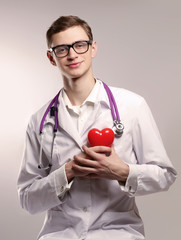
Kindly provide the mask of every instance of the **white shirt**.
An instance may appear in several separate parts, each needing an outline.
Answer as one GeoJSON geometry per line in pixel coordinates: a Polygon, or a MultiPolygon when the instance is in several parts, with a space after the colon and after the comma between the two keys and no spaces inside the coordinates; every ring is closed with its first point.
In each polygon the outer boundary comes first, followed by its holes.
{"type": "MultiPolygon", "coordinates": [[[[168,190],[169,186],[173,183],[176,177],[176,172],[169,159],[163,146],[157,127],[150,111],[145,101],[142,97],[123,89],[115,88],[110,87],[117,104],[121,118],[125,128],[121,138],[115,138],[114,143],[114,148],[119,157],[129,165],[130,171],[125,186],[120,186],[118,182],[113,180],[99,179],[88,179],[76,178],[68,185],[64,168],[66,163],[75,155],[79,154],[83,145],[87,144],[87,135],[89,130],[94,127],[100,129],[107,127],[112,127],[113,122],[107,95],[101,82],[99,81],[100,86],[94,105],[94,112],[87,118],[86,123],[79,132],[74,124],[65,104],[64,100],[61,93],[59,97],[58,116],[59,122],[57,135],[54,144],[53,159],[53,165],[50,171],[43,169],[38,169],[38,161],[40,149],[40,143],[39,128],[42,117],[48,105],[47,104],[34,114],[31,119],[27,129],[27,137],[23,163],[21,169],[18,184],[20,201],[23,208],[33,214],[47,210],[45,221],[42,229],[38,238],[50,240],[57,239],[65,239],[106,240],[111,238],[115,240],[121,239],[128,240],[139,240],[144,239],[144,234],[143,223],[139,215],[135,202],[135,197],[160,191],[168,190]]],[[[46,165],[51,160],[52,132],[52,128],[55,119],[47,115],[42,144],[43,150],[43,164],[46,165]]]]}
{"type": "Polygon", "coordinates": [[[94,103],[100,90],[101,84],[99,81],[96,81],[96,83],[93,89],[90,94],[84,102],[79,106],[73,106],[70,101],[65,91],[63,89],[62,92],[62,96],[68,111],[79,133],[80,133],[88,118],[92,113],[94,109],[94,103]]]}

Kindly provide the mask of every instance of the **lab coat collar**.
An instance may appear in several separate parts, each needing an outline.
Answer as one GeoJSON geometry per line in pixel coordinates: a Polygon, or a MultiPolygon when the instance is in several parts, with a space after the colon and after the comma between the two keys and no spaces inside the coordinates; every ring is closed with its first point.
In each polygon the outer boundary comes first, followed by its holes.
{"type": "MultiPolygon", "coordinates": [[[[108,107],[109,106],[109,102],[107,97],[105,93],[105,91],[103,86],[102,81],[101,81],[97,79],[96,78],[96,82],[94,86],[94,87],[89,95],[86,99],[81,105],[86,104],[84,103],[89,102],[93,104],[94,104],[98,102],[105,102],[105,105],[106,103],[108,107]]],[[[61,94],[63,98],[64,102],[67,108],[68,107],[70,109],[74,108],[73,107],[65,91],[63,90],[65,89],[62,89],[61,94]]]]}
{"type": "Polygon", "coordinates": [[[101,80],[96,79],[97,83],[98,81],[101,86],[99,90],[99,92],[97,96],[97,100],[96,98],[95,103],[99,103],[99,102],[106,105],[109,109],[110,107],[108,96],[101,80]]]}

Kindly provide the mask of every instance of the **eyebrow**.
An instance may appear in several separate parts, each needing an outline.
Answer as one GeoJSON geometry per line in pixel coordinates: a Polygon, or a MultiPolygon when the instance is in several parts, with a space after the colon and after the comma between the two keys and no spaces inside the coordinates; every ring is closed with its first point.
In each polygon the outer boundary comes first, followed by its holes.
{"type": "Polygon", "coordinates": [[[60,46],[70,46],[74,44],[75,43],[85,41],[93,41],[88,39],[88,40],[83,39],[85,40],[80,40],[74,41],[74,42],[70,44],[65,44],[67,43],[63,44],[59,44],[52,47],[49,48],[54,48],[60,46]]]}

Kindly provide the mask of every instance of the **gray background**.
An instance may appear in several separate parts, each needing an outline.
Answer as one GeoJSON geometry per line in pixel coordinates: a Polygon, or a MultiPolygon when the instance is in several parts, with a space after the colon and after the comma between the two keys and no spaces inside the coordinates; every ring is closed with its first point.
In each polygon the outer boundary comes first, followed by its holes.
{"type": "MultiPolygon", "coordinates": [[[[62,85],[58,70],[49,63],[46,57],[46,48],[45,33],[50,24],[61,15],[77,15],[86,20],[92,27],[99,48],[98,55],[94,60],[94,68],[95,76],[100,78],[109,84],[129,89],[145,97],[151,109],[161,133],[168,154],[179,174],[181,169],[180,158],[181,131],[180,124],[181,120],[180,107],[181,47],[181,5],[180,0],[110,0],[75,1],[45,0],[33,1],[19,0],[9,1],[0,1],[0,54],[1,58],[0,73],[1,88],[0,101],[1,120],[0,129],[0,159],[1,163],[0,174],[0,187],[1,191],[0,198],[0,233],[1,239],[35,240],[42,225],[44,214],[31,216],[19,207],[16,189],[16,183],[23,152],[26,127],[31,114],[52,98],[62,85]]],[[[145,225],[147,240],[169,239],[180,240],[180,230],[181,199],[180,188],[180,176],[168,192],[160,193],[137,198],[137,202],[145,225]]]]}

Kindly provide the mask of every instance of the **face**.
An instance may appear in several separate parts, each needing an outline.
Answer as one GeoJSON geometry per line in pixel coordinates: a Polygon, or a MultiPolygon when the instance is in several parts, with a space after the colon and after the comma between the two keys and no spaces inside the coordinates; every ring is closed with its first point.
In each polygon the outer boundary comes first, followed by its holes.
{"type": "MultiPolygon", "coordinates": [[[[89,50],[85,53],[81,54],[77,54],[72,47],[71,49],[70,47],[69,53],[68,55],[62,58],[57,58],[54,53],[47,52],[47,55],[51,63],[59,68],[62,74],[63,78],[73,79],[74,78],[79,78],[85,75],[87,76],[90,74],[92,77],[92,59],[96,56],[97,50],[96,42],[93,42],[92,45],[89,45],[89,50]]],[[[64,44],[71,44],[77,41],[84,40],[89,40],[89,39],[86,33],[82,27],[78,26],[74,27],[72,27],[66,30],[53,35],[51,47],[64,44]]]]}

